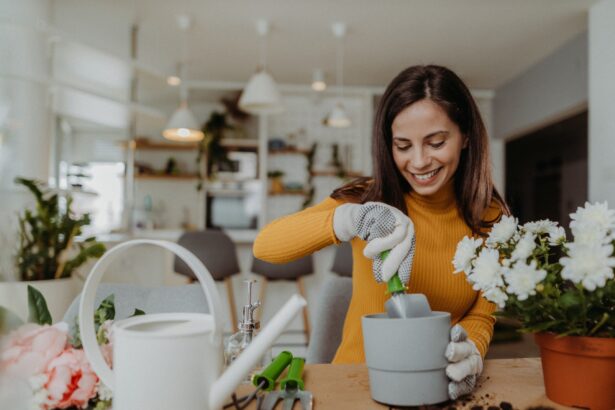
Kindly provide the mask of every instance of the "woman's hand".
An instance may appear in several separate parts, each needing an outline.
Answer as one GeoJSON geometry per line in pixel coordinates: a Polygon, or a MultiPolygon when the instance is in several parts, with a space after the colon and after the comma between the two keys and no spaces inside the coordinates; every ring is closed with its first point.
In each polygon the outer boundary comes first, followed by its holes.
{"type": "Polygon", "coordinates": [[[457,324],[451,328],[450,336],[451,340],[446,349],[445,355],[450,364],[446,367],[446,373],[450,380],[448,388],[449,397],[454,400],[473,391],[483,368],[483,362],[480,354],[474,343],[469,339],[465,330],[461,325],[457,324]]]}
{"type": "Polygon", "coordinates": [[[414,252],[415,235],[413,223],[410,218],[398,209],[383,203],[375,202],[370,202],[363,204],[345,204],[337,207],[334,214],[333,223],[334,232],[340,241],[349,241],[356,236],[368,242],[363,255],[374,260],[373,267],[374,276],[378,282],[387,282],[397,271],[402,282],[406,284],[409,280],[414,252]],[[391,250],[384,262],[381,257],[381,252],[391,250]]]}

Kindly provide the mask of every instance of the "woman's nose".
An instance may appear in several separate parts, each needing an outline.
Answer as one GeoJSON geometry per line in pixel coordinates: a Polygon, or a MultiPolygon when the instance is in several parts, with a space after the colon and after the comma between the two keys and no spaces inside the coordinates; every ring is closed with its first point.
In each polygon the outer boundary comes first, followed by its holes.
{"type": "Polygon", "coordinates": [[[430,161],[429,157],[423,149],[416,149],[412,152],[410,160],[412,168],[419,170],[429,165],[429,161],[430,161]]]}

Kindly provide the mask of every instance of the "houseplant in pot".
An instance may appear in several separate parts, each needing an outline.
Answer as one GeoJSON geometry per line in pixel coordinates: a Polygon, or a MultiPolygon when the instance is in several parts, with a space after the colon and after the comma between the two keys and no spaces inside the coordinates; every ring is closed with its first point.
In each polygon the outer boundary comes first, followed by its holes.
{"type": "Polygon", "coordinates": [[[546,393],[551,400],[569,406],[576,406],[594,409],[615,409],[615,269],[615,210],[608,209],[607,203],[586,204],[571,215],[570,228],[573,240],[567,241],[564,229],[552,221],[544,220],[518,225],[516,218],[505,216],[496,224],[487,239],[465,237],[458,245],[453,263],[456,273],[465,272],[468,281],[488,299],[501,307],[497,315],[516,319],[521,324],[521,331],[534,333],[536,342],[540,346],[546,393]]]}
{"type": "Polygon", "coordinates": [[[0,304],[25,319],[27,312],[27,286],[31,285],[44,294],[53,319],[58,321],[78,291],[72,277],[78,267],[91,258],[99,258],[105,251],[104,245],[95,241],[93,237],[76,243],[75,238],[81,234],[82,228],[90,223],[89,215],[77,216],[72,210],[72,197],[61,198],[55,193],[43,189],[41,182],[17,177],[15,182],[25,187],[34,196],[36,204],[34,209],[25,209],[19,216],[18,233],[14,263],[16,282],[0,282],[0,304]]]}

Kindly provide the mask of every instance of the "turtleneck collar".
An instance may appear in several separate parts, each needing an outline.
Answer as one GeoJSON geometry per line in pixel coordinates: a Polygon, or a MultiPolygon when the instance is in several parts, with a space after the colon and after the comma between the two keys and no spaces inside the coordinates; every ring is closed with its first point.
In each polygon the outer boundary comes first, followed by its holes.
{"type": "Polygon", "coordinates": [[[452,179],[442,186],[440,190],[433,194],[427,196],[421,195],[414,191],[410,191],[408,195],[409,198],[419,205],[437,211],[446,211],[457,205],[456,204],[456,199],[454,189],[454,179],[452,179]]]}

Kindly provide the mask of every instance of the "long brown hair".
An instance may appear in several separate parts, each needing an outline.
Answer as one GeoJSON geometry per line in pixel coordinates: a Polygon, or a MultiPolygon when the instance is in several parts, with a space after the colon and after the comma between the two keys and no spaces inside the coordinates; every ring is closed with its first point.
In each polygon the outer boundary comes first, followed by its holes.
{"type": "Polygon", "coordinates": [[[484,220],[484,216],[493,201],[501,210],[500,214],[509,212],[507,205],[494,186],[491,171],[488,136],[477,106],[469,90],[460,78],[452,71],[444,67],[433,65],[409,67],[397,75],[388,86],[379,103],[374,122],[372,147],[373,165],[373,178],[361,178],[337,189],[331,194],[333,198],[360,203],[371,201],[384,202],[407,213],[404,195],[412,189],[395,165],[392,154],[392,122],[398,114],[412,104],[424,99],[429,99],[440,106],[468,140],[468,147],[462,150],[458,167],[455,174],[454,188],[458,206],[466,224],[476,233],[493,224],[499,217],[491,221],[484,220]]]}

